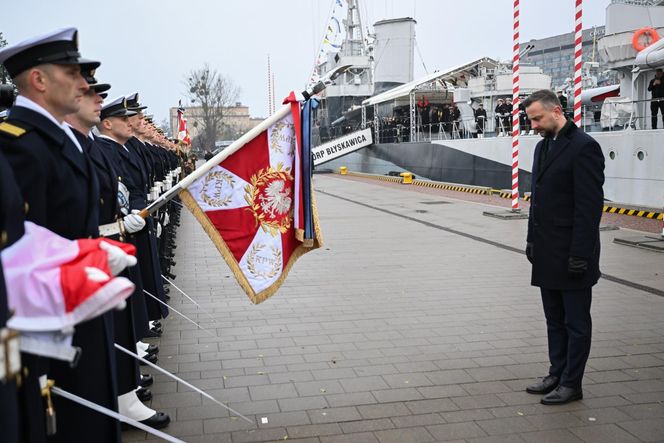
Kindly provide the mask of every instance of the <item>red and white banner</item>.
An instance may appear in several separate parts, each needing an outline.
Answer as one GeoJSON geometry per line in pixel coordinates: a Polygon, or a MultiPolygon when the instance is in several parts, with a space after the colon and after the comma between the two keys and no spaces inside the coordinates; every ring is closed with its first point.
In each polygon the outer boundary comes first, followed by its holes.
{"type": "Polygon", "coordinates": [[[187,120],[184,116],[184,108],[179,107],[177,111],[177,118],[178,130],[177,139],[189,145],[191,144],[191,140],[187,126],[187,120]]]}
{"type": "Polygon", "coordinates": [[[44,228],[29,222],[25,222],[25,234],[14,244],[2,251],[1,255],[8,296],[8,304],[15,314],[8,320],[8,326],[19,331],[53,331],[70,329],[79,323],[100,315],[116,306],[133,293],[134,285],[125,277],[113,277],[109,264],[109,254],[100,244],[104,242],[118,247],[128,254],[135,255],[135,246],[107,239],[83,239],[74,241],[63,238],[44,228]]]}
{"type": "MultiPolygon", "coordinates": [[[[320,234],[312,244],[305,245],[302,240],[302,222],[299,216],[302,206],[300,139],[300,119],[299,104],[290,96],[291,112],[264,130],[234,153],[196,180],[180,193],[180,198],[196,217],[221,253],[252,302],[256,304],[261,303],[277,291],[297,258],[308,251],[320,246],[320,234]]],[[[314,223],[316,234],[320,233],[317,217],[314,208],[314,223]]]]}

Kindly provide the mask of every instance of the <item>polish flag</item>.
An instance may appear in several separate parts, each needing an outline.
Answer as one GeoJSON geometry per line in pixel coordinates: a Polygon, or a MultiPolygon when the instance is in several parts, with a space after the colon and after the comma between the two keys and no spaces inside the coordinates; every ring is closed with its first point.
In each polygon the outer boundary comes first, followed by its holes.
{"type": "Polygon", "coordinates": [[[83,239],[74,241],[63,238],[44,228],[30,222],[25,222],[25,235],[15,243],[2,251],[1,258],[7,290],[8,304],[15,314],[7,321],[7,326],[18,331],[60,331],[70,330],[77,324],[102,314],[120,304],[134,292],[134,285],[126,278],[112,276],[108,261],[108,253],[99,247],[102,241],[118,247],[131,256],[136,252],[134,245],[118,242],[108,239],[83,239]]]}

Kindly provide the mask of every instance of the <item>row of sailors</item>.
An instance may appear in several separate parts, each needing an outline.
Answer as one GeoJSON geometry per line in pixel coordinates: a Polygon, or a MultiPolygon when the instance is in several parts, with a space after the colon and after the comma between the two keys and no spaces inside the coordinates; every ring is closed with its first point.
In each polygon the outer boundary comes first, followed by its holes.
{"type": "MultiPolygon", "coordinates": [[[[136,287],[123,309],[110,309],[103,314],[76,325],[71,345],[81,350],[75,366],[68,361],[21,352],[21,370],[0,371],[0,426],[3,442],[73,442],[78,441],[121,442],[121,429],[118,421],[60,397],[50,397],[45,380],[52,379],[57,387],[155,428],[162,428],[170,422],[168,414],[148,408],[143,402],[151,399],[152,376],[140,374],[137,360],[117,351],[114,344],[133,350],[152,363],[157,361],[158,348],[141,340],[161,335],[160,320],[168,315],[164,275],[175,278],[170,272],[179,205],[171,203],[155,214],[144,218],[139,212],[155,197],[155,184],[165,183],[166,188],[175,182],[181,159],[176,145],[167,139],[145,116],[137,93],[104,102],[111,85],[97,82],[94,71],[101,63],[80,57],[76,28],[67,28],[0,49],[0,59],[20,93],[0,127],[0,251],[9,251],[25,234],[31,222],[69,240],[100,237],[100,232],[115,225],[122,225],[121,235],[109,238],[133,244],[136,248],[137,264],[121,271],[136,287]]],[[[12,297],[19,297],[27,306],[34,295],[5,284],[0,268],[0,326],[4,343],[0,343],[0,351],[4,351],[14,334],[3,328],[12,316],[12,297]]],[[[109,268],[113,268],[113,254],[108,252],[109,268]]]]}

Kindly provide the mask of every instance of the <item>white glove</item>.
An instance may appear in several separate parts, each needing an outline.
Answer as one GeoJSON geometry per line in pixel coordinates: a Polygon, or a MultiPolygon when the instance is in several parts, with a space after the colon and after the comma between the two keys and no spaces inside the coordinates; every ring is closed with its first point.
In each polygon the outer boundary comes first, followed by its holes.
{"type": "Polygon", "coordinates": [[[106,251],[108,255],[108,264],[112,274],[117,275],[127,267],[136,265],[137,261],[136,257],[125,253],[122,249],[102,240],[99,245],[100,249],[106,251]]]}
{"type": "Polygon", "coordinates": [[[123,222],[125,227],[125,231],[130,234],[137,232],[144,228],[145,224],[145,219],[138,215],[139,211],[137,210],[132,210],[132,213],[127,215],[123,218],[123,222]]]}
{"type": "Polygon", "coordinates": [[[165,212],[164,215],[163,226],[167,226],[169,224],[170,220],[168,212],[165,212]]]}
{"type": "Polygon", "coordinates": [[[160,238],[162,232],[162,228],[161,223],[157,222],[156,231],[156,237],[159,238],[160,238]]]}

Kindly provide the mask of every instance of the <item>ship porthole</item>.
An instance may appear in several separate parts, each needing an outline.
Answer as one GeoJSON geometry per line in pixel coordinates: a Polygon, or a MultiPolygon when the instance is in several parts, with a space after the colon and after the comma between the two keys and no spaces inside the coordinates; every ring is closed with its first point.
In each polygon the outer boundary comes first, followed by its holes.
{"type": "Polygon", "coordinates": [[[616,156],[616,155],[615,151],[611,150],[609,153],[609,156],[611,160],[614,160],[616,156]]]}
{"type": "Polygon", "coordinates": [[[639,160],[643,160],[645,156],[645,153],[642,151],[638,151],[637,153],[637,157],[639,160]]]}

